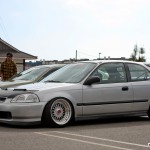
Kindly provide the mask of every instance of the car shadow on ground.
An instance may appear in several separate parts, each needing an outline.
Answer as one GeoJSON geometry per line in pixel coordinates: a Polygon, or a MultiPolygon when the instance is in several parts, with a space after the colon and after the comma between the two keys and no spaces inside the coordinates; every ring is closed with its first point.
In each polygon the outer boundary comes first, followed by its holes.
{"type": "Polygon", "coordinates": [[[77,121],[72,124],[72,126],[76,127],[79,126],[85,126],[100,125],[102,127],[112,127],[116,126],[114,127],[120,126],[118,127],[125,126],[132,126],[136,124],[137,126],[140,125],[138,126],[145,124],[143,125],[148,124],[149,126],[150,122],[150,119],[146,116],[141,116],[143,117],[139,116],[127,116],[122,117],[104,117],[96,119],[88,119],[80,121],[77,121]],[[138,125],[137,123],[138,121],[138,125]]]}
{"type": "MultiPolygon", "coordinates": [[[[137,116],[133,116],[129,117],[114,117],[108,118],[110,117],[104,117],[93,119],[89,119],[79,120],[72,123],[68,126],[64,128],[70,128],[87,127],[85,126],[92,128],[92,127],[95,128],[95,126],[100,126],[101,128],[105,128],[109,127],[110,128],[116,126],[114,127],[130,126],[134,126],[136,123],[136,126],[145,125],[147,124],[148,126],[150,123],[150,119],[146,116],[141,117],[137,116]],[[137,123],[138,121],[138,125],[137,123]]],[[[5,123],[0,123],[0,128],[4,128],[16,129],[30,129],[28,130],[37,129],[57,129],[59,128],[46,127],[41,124],[29,125],[13,125],[5,123]]],[[[60,127],[59,129],[61,129],[60,127]]]]}

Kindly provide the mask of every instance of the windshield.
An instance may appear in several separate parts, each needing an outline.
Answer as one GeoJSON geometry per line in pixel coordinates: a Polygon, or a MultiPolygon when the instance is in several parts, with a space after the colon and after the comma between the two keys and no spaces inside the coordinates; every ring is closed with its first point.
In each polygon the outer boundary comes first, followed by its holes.
{"type": "Polygon", "coordinates": [[[52,74],[48,76],[42,80],[40,81],[43,82],[53,82],[70,83],[77,83],[81,81],[86,77],[89,72],[93,70],[96,65],[97,64],[91,63],[78,63],[74,64],[70,64],[60,69],[52,74]]]}
{"type": "Polygon", "coordinates": [[[10,80],[32,80],[30,81],[35,80],[39,77],[46,71],[50,68],[47,67],[43,68],[33,67],[35,68],[31,68],[24,71],[20,73],[19,73],[10,80]]]}

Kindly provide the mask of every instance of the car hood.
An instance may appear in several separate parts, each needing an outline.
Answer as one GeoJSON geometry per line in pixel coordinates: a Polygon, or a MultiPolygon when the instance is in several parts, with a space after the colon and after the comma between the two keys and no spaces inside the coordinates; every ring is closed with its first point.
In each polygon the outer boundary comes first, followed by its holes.
{"type": "Polygon", "coordinates": [[[21,90],[24,91],[40,91],[49,89],[62,88],[67,87],[72,85],[76,85],[75,84],[67,83],[42,83],[38,82],[40,83],[36,83],[24,85],[19,86],[10,88],[7,88],[7,90],[14,90],[18,91],[16,90],[21,91],[21,90]]]}
{"type": "Polygon", "coordinates": [[[4,86],[4,88],[13,86],[17,86],[18,85],[30,83],[32,81],[20,80],[13,80],[11,81],[1,81],[0,84],[0,88],[3,88],[4,86]]]}

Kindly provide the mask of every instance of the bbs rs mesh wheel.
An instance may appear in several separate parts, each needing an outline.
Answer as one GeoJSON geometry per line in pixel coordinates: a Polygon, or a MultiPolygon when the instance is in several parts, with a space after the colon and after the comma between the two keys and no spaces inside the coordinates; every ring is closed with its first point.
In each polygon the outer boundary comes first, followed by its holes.
{"type": "Polygon", "coordinates": [[[57,98],[52,100],[47,104],[43,113],[43,117],[42,119],[43,123],[47,126],[56,127],[63,127],[69,124],[72,120],[74,115],[73,110],[72,104],[67,100],[63,98],[57,98]]]}

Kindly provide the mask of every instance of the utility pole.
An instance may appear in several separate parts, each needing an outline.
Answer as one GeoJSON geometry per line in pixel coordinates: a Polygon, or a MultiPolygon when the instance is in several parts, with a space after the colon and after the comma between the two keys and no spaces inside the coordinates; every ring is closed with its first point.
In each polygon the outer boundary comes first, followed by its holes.
{"type": "Polygon", "coordinates": [[[99,53],[99,61],[100,59],[100,54],[102,53],[99,53]]]}
{"type": "Polygon", "coordinates": [[[76,56],[75,61],[77,61],[77,49],[76,52],[76,56]]]}

